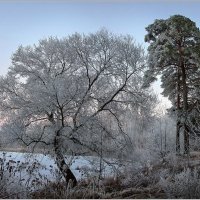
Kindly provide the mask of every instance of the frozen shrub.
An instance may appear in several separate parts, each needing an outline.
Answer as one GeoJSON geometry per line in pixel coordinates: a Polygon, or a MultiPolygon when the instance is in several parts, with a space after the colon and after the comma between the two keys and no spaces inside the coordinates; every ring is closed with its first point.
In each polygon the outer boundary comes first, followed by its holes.
{"type": "Polygon", "coordinates": [[[2,157],[0,157],[0,198],[7,198],[5,199],[12,198],[25,198],[27,197],[27,193],[25,189],[26,188],[22,186],[21,178],[20,180],[16,178],[15,173],[20,171],[18,167],[17,169],[17,162],[14,161],[10,159],[11,160],[7,160],[7,158],[6,153],[2,153],[2,157]]]}
{"type": "Polygon", "coordinates": [[[164,179],[162,178],[160,182],[161,185],[163,189],[166,193],[169,198],[188,198],[196,199],[200,198],[200,180],[199,173],[197,169],[190,169],[188,168],[186,169],[180,173],[173,175],[175,176],[170,178],[164,179]]]}
{"type": "MultiPolygon", "coordinates": [[[[30,159],[26,158],[23,162],[23,160],[16,160],[16,161],[12,159],[12,156],[6,153],[2,153],[1,155],[0,153],[0,198],[28,198],[31,192],[35,191],[42,188],[50,182],[49,178],[46,173],[47,168],[38,161],[40,160],[34,159],[30,159]]],[[[57,174],[54,168],[51,168],[50,171],[52,176],[56,177],[57,174]]]]}

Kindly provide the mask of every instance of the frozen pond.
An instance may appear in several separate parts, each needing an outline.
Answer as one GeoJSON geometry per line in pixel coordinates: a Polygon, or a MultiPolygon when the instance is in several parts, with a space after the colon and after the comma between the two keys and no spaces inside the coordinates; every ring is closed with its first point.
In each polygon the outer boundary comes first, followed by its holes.
{"type": "MultiPolygon", "coordinates": [[[[57,167],[54,160],[51,156],[37,153],[37,154],[22,153],[14,152],[0,152],[0,166],[2,170],[2,167],[9,177],[14,177],[15,181],[24,182],[24,184],[30,184],[44,181],[45,183],[48,181],[53,181],[57,179],[62,179],[58,172],[57,167]]],[[[71,167],[70,167],[72,171],[78,180],[85,178],[88,176],[98,176],[99,174],[100,159],[98,157],[90,156],[76,156],[72,157],[70,156],[66,158],[66,163],[70,163],[71,167]]],[[[102,177],[113,175],[114,172],[112,167],[105,163],[101,163],[102,171],[102,177]]]]}

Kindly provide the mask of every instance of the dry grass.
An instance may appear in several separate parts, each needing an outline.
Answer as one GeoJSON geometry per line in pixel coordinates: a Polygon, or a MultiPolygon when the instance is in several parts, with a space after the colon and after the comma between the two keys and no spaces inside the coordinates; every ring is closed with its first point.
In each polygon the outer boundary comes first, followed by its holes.
{"type": "Polygon", "coordinates": [[[105,197],[107,198],[124,199],[154,199],[158,198],[159,199],[163,199],[167,198],[166,194],[164,192],[161,188],[155,187],[151,187],[153,188],[132,188],[126,189],[120,192],[116,193],[107,194],[105,197]]]}
{"type": "Polygon", "coordinates": [[[161,187],[158,187],[158,185],[154,185],[150,187],[139,187],[141,188],[129,187],[131,188],[124,187],[120,178],[116,179],[112,177],[111,177],[104,179],[101,183],[100,187],[99,188],[96,184],[95,186],[91,181],[82,181],[74,188],[66,188],[63,183],[52,183],[41,190],[33,193],[32,194],[31,198],[44,199],[48,198],[61,199],[65,198],[66,199],[109,199],[119,199],[117,198],[124,199],[124,198],[131,199],[136,198],[140,199],[155,198],[166,198],[166,196],[164,192],[161,187]]]}
{"type": "Polygon", "coordinates": [[[96,199],[102,198],[102,193],[97,190],[97,188],[90,187],[92,186],[90,185],[85,186],[83,187],[79,182],[79,185],[74,188],[67,188],[64,183],[49,183],[51,184],[47,185],[42,189],[31,194],[31,198],[36,199],[91,199],[98,198],[96,199]]]}

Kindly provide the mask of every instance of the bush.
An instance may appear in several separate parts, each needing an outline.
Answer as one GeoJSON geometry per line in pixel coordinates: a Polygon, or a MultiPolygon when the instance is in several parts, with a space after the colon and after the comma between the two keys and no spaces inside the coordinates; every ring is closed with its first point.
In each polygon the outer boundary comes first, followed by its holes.
{"type": "Polygon", "coordinates": [[[186,198],[191,199],[189,198],[195,199],[199,199],[200,197],[200,182],[199,171],[196,169],[190,169],[188,168],[186,169],[180,173],[174,175],[174,177],[166,179],[161,179],[160,183],[163,189],[166,193],[169,198],[186,198]]]}
{"type": "MultiPolygon", "coordinates": [[[[12,159],[11,155],[7,155],[6,153],[2,153],[0,156],[0,198],[29,198],[30,195],[32,191],[35,191],[41,188],[46,184],[50,182],[45,174],[41,174],[40,171],[41,169],[46,170],[45,166],[41,165],[39,161],[36,159],[32,159],[32,161],[28,160],[24,161],[19,161],[21,160],[16,161],[12,160],[12,159]]],[[[51,174],[53,173],[53,169],[52,168],[51,174]]]]}

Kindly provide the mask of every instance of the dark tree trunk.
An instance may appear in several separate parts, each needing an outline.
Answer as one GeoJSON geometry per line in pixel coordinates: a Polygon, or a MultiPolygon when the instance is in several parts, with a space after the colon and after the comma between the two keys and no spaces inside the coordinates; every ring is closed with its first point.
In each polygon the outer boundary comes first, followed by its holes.
{"type": "Polygon", "coordinates": [[[56,158],[56,162],[59,169],[63,175],[65,179],[66,183],[67,186],[70,183],[74,188],[77,184],[77,182],[76,178],[70,169],[69,165],[66,163],[62,152],[60,147],[61,147],[62,143],[61,145],[60,131],[57,131],[56,134],[54,141],[54,147],[56,158]]]}
{"type": "Polygon", "coordinates": [[[177,73],[178,77],[177,80],[178,78],[177,83],[177,117],[176,132],[176,153],[179,154],[180,154],[180,73],[179,68],[178,66],[177,73]]]}
{"type": "Polygon", "coordinates": [[[176,127],[176,153],[179,154],[180,154],[180,123],[178,120],[176,127]]]}
{"type": "Polygon", "coordinates": [[[183,112],[181,113],[182,115],[183,122],[182,124],[184,136],[184,154],[189,154],[189,132],[187,127],[188,103],[188,92],[187,85],[186,68],[184,58],[184,38],[181,37],[179,41],[178,42],[178,48],[180,56],[180,60],[179,66],[181,70],[181,83],[182,89],[183,107],[183,112]]]}
{"type": "Polygon", "coordinates": [[[184,64],[183,63],[181,67],[182,71],[182,79],[183,95],[183,114],[184,120],[183,124],[184,132],[184,154],[189,154],[189,132],[187,127],[187,123],[188,101],[188,95],[186,79],[186,73],[184,64]]]}
{"type": "Polygon", "coordinates": [[[184,124],[184,154],[189,154],[189,132],[187,128],[187,126],[188,125],[184,124]]]}

